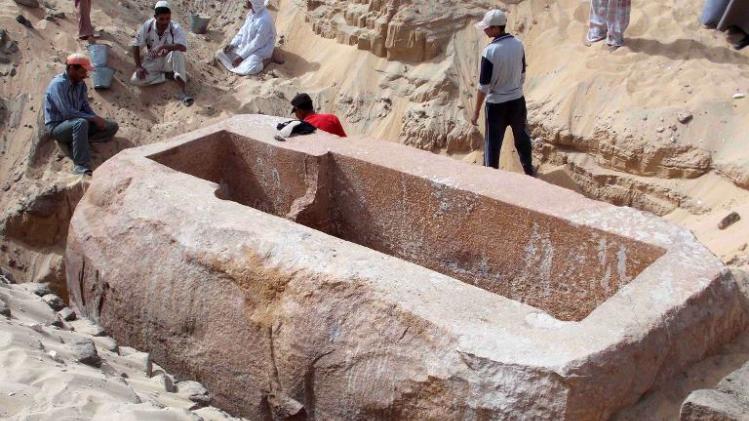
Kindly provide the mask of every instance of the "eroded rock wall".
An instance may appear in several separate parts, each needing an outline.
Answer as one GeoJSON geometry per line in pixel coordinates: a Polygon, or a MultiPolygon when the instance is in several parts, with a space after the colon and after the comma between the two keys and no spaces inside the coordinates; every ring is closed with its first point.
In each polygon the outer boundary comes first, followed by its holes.
{"type": "Polygon", "coordinates": [[[444,53],[450,38],[465,26],[469,19],[482,15],[485,9],[495,5],[487,1],[464,1],[459,3],[442,0],[436,1],[414,0],[359,0],[348,2],[343,2],[332,0],[308,0],[306,4],[307,8],[307,20],[312,26],[315,33],[327,38],[333,38],[344,44],[355,45],[360,49],[370,51],[380,57],[407,62],[420,62],[430,60],[444,53]]]}

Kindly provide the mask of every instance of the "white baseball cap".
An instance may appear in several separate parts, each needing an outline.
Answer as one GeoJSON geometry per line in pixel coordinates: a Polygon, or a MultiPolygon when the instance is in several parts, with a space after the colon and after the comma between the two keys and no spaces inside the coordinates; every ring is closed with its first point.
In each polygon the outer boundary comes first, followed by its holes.
{"type": "Polygon", "coordinates": [[[161,1],[157,1],[154,7],[154,9],[163,8],[170,8],[168,1],[164,0],[159,0],[161,1]]]}
{"type": "Polygon", "coordinates": [[[479,23],[475,24],[475,27],[481,30],[494,26],[505,26],[507,22],[507,18],[505,13],[501,10],[496,9],[488,11],[485,15],[483,19],[479,23]]]}

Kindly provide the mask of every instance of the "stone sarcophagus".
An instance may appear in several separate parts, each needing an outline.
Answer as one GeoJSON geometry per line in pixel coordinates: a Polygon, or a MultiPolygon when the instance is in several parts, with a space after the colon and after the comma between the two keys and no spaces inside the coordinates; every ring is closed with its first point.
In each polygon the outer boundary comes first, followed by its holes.
{"type": "Polygon", "coordinates": [[[214,405],[252,419],[497,419],[600,420],[633,403],[652,387],[732,338],[748,324],[733,280],[720,261],[685,230],[638,211],[597,202],[529,177],[482,168],[392,143],[347,139],[321,134],[275,141],[273,127],[280,119],[264,116],[239,116],[164,143],[124,151],[98,169],[72,220],[65,259],[70,297],[77,309],[105,326],[118,341],[152,352],[155,361],[182,376],[202,381],[214,392],[214,405]]]}

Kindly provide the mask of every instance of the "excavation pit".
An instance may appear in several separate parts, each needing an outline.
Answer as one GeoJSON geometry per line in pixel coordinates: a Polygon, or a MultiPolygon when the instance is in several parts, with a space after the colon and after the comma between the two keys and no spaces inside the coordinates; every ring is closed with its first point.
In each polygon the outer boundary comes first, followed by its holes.
{"type": "Polygon", "coordinates": [[[151,352],[155,361],[177,374],[204,382],[215,394],[214,404],[252,419],[268,419],[293,412],[309,419],[419,419],[514,418],[589,420],[606,419],[663,381],[732,338],[748,324],[733,280],[724,266],[687,231],[638,211],[597,202],[528,177],[477,167],[391,143],[339,138],[322,133],[278,143],[273,137],[278,117],[239,116],[167,142],[124,151],[98,169],[72,220],[66,254],[67,283],[74,306],[106,327],[119,342],[151,352]]]}

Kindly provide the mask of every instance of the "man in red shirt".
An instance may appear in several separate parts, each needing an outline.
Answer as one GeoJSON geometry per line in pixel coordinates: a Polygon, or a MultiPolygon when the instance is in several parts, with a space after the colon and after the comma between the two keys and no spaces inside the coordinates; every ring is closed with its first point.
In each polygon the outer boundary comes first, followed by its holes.
{"type": "Polygon", "coordinates": [[[293,107],[292,111],[298,119],[308,123],[320,130],[343,137],[347,136],[338,118],[332,114],[319,114],[315,113],[311,97],[307,93],[302,93],[297,95],[292,99],[291,103],[293,107]]]}

